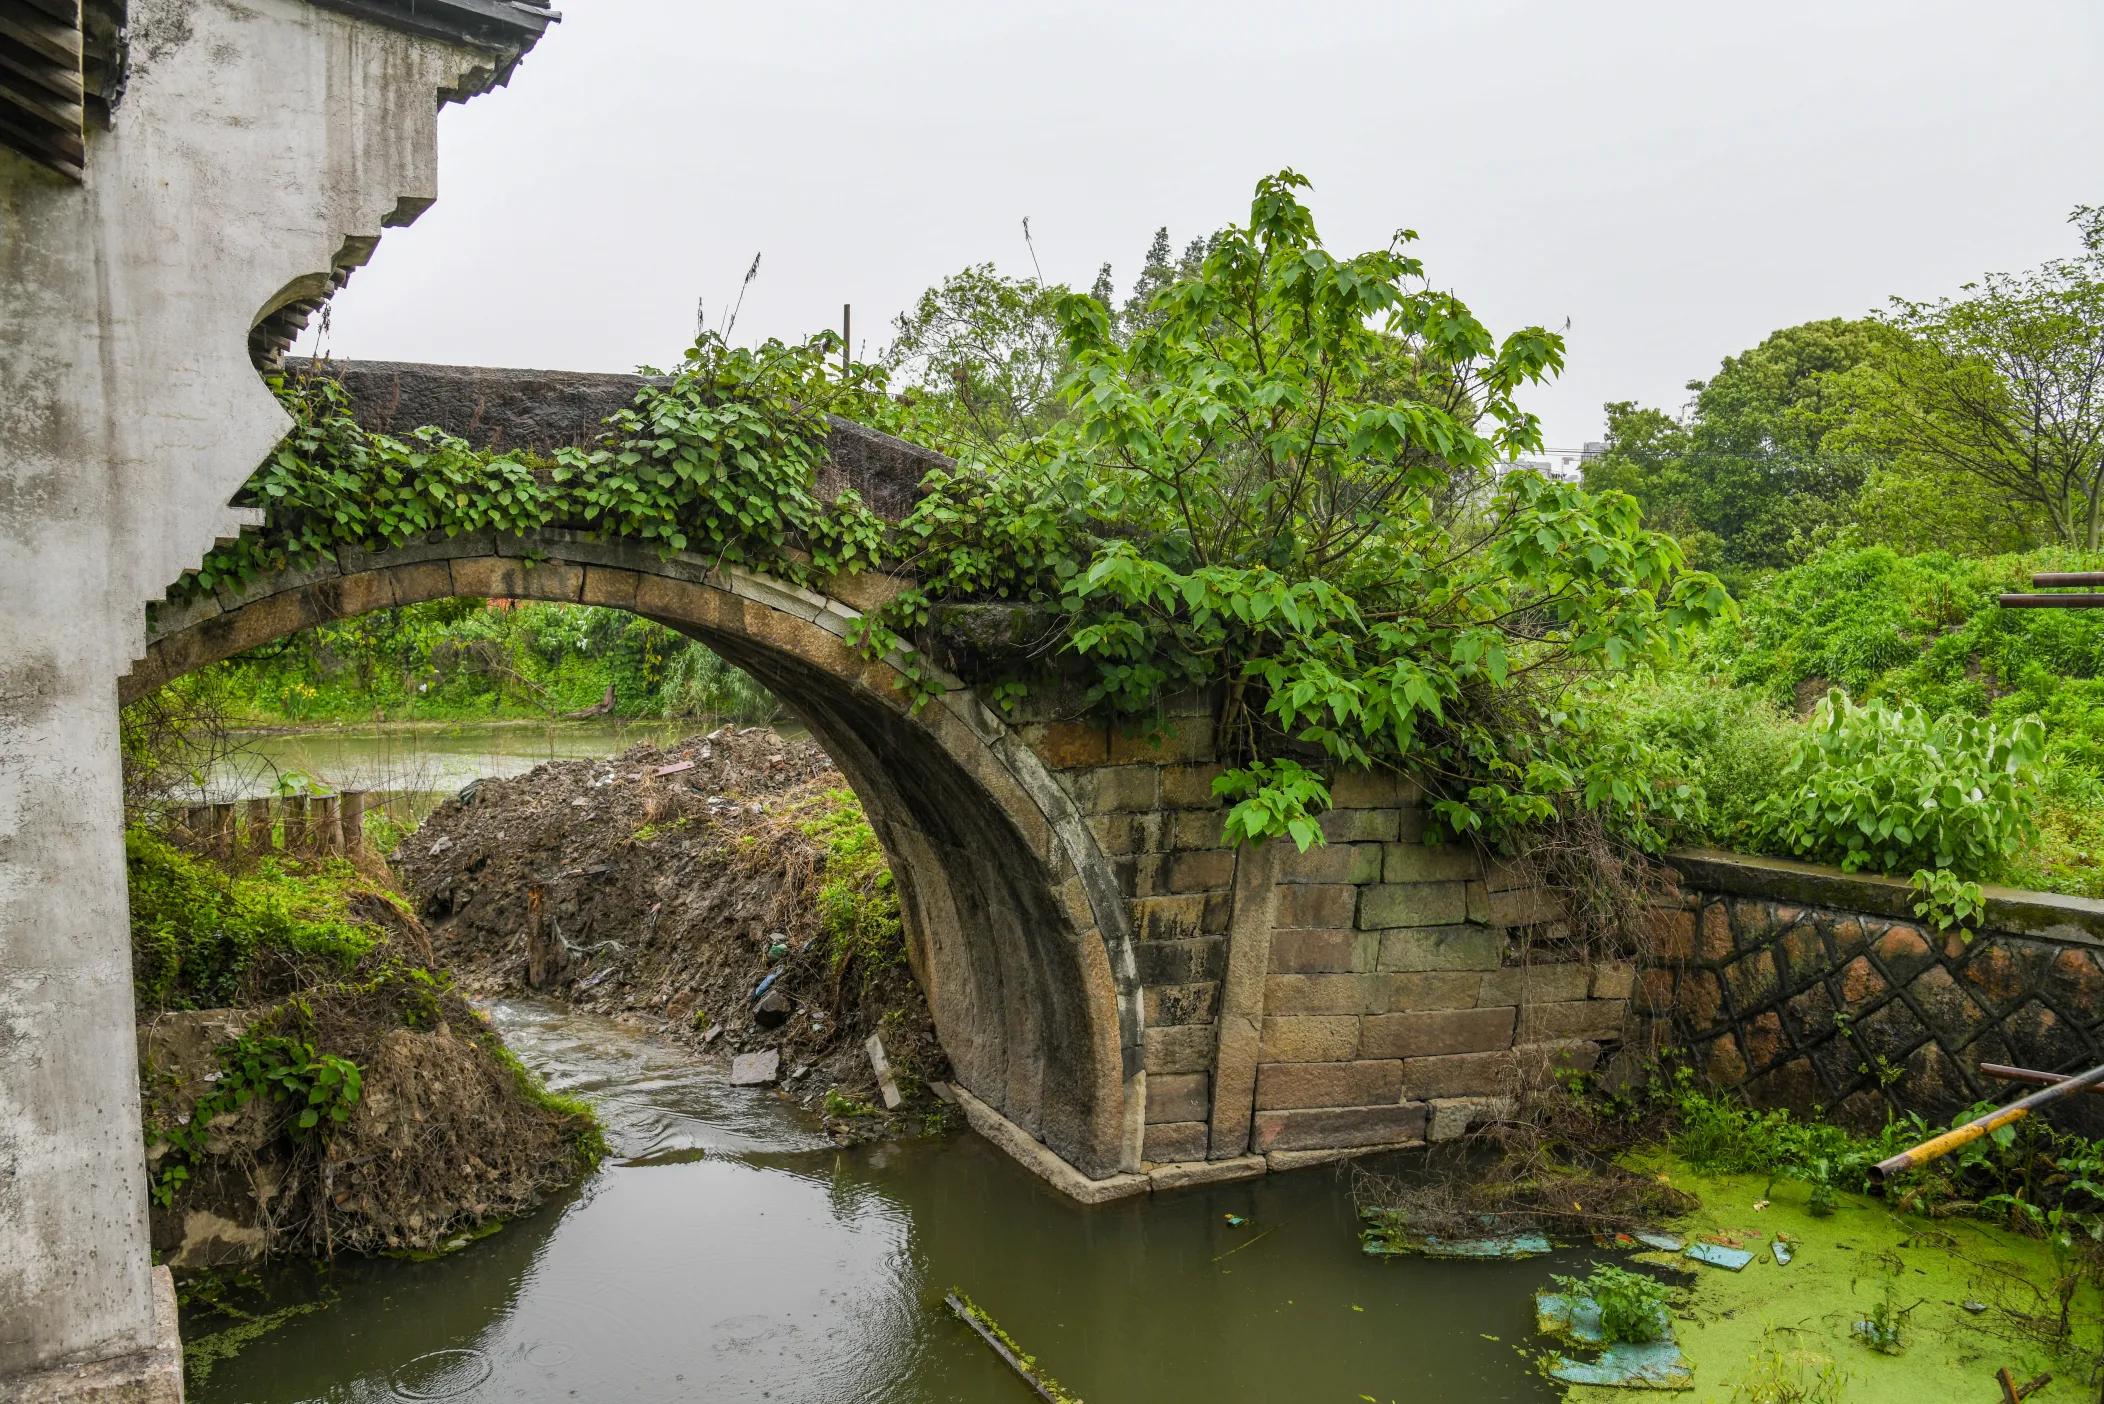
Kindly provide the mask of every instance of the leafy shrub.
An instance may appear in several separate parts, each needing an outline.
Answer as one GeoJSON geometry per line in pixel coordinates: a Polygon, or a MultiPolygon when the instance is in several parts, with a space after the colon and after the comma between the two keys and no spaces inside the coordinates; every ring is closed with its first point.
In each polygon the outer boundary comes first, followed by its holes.
{"type": "Polygon", "coordinates": [[[1785,790],[1763,802],[1755,819],[1760,833],[1784,851],[1856,871],[1867,867],[1883,873],[1935,867],[1969,875],[1992,875],[2035,831],[2031,798],[2024,785],[2032,777],[2043,747],[2043,727],[2032,717],[2007,726],[1950,712],[1931,721],[1919,707],[1874,701],[1859,706],[1837,689],[1819,704],[1786,769],[1785,790]]]}
{"type": "Polygon", "coordinates": [[[1698,624],[1733,608],[1715,579],[1686,569],[1678,544],[1642,525],[1635,499],[1493,467],[1541,438],[1516,396],[1561,370],[1562,338],[1536,326],[1497,339],[1453,294],[1433,290],[1404,230],[1388,246],[1342,257],[1323,247],[1294,171],[1260,180],[1246,225],[1226,228],[1150,301],[1143,318],[1118,320],[1091,295],[1061,299],[1067,415],[1013,460],[973,463],[931,478],[896,538],[921,584],[864,617],[849,640],[882,658],[925,625],[934,600],[988,594],[1056,608],[1095,705],[1116,715],[1147,716],[1169,693],[1219,687],[1234,841],[1314,840],[1323,779],[1313,768],[1407,767],[1435,792],[1430,813],[1438,834],[1511,848],[1540,826],[1585,820],[1652,848],[1684,796],[1569,695],[1575,682],[1673,656],[1698,624]]]}
{"type": "Polygon", "coordinates": [[[190,1175],[190,1166],[204,1155],[212,1123],[221,1116],[237,1111],[260,1095],[282,1111],[284,1134],[296,1140],[324,1140],[349,1117],[360,1098],[363,1080],[360,1068],[348,1058],[317,1050],[311,1041],[293,1034],[269,1033],[253,1028],[219,1050],[219,1075],[209,1092],[196,1101],[183,1121],[151,1127],[149,1138],[166,1144],[150,1193],[155,1202],[166,1208],[190,1175]]]}
{"type": "Polygon", "coordinates": [[[612,687],[618,716],[710,717],[743,722],[767,720],[778,706],[760,684],[700,643],[627,611],[595,606],[522,601],[499,609],[474,599],[424,602],[331,622],[213,666],[175,685],[188,687],[205,678],[217,683],[227,712],[268,721],[394,717],[426,719],[519,715],[541,717],[596,705],[612,687]]]}
{"type": "Polygon", "coordinates": [[[1665,1337],[1670,1325],[1669,1290],[1663,1283],[1647,1275],[1608,1265],[1597,1264],[1584,1279],[1560,1275],[1551,1278],[1566,1295],[1591,1299],[1600,1310],[1602,1334],[1608,1343],[1649,1343],[1665,1337]]]}
{"type": "Polygon", "coordinates": [[[1759,807],[1775,793],[1802,727],[1759,693],[1719,686],[1686,673],[1620,680],[1600,693],[1600,706],[1632,743],[1649,749],[1653,770],[1683,777],[1695,797],[1685,812],[1681,836],[1741,850],[1757,848],[1759,807]]]}

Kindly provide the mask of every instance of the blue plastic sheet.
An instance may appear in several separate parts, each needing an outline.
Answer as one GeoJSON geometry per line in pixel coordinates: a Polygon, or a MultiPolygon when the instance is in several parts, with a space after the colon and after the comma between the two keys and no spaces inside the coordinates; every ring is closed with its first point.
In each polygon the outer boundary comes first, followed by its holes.
{"type": "Polygon", "coordinates": [[[1713,1244],[1700,1243],[1689,1246],[1685,1251],[1685,1256],[1706,1264],[1732,1271],[1742,1270],[1752,1261],[1754,1254],[1749,1251],[1713,1244]]]}

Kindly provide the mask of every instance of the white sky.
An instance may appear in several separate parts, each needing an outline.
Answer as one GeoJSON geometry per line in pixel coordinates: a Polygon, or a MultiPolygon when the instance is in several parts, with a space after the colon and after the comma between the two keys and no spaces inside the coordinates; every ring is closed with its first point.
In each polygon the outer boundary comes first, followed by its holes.
{"type": "Polygon", "coordinates": [[[1357,4],[1234,0],[895,0],[889,4],[801,0],[557,0],[565,13],[506,90],[447,111],[441,122],[441,199],[413,228],[392,231],[335,304],[329,352],[349,356],[611,371],[677,360],[703,295],[715,323],[756,251],[765,256],[735,331],[741,341],[837,325],[842,302],[854,304],[856,347],[873,353],[918,291],[971,261],[1029,272],[1019,221],[1029,215],[1045,276],[1085,286],[1108,258],[1124,291],[1154,228],[1166,222],[1176,243],[1244,215],[1256,176],[1289,164],[1313,179],[1317,223],[1333,251],[1355,252],[1413,226],[1433,281],[1458,291],[1498,335],[1530,321],[1569,329],[1570,369],[1530,398],[1556,448],[1598,436],[1609,398],[1678,407],[1685,383],[1779,326],[1944,292],[1984,270],[2027,266],[2075,247],[2064,218],[2074,204],[2104,202],[2104,5],[2095,0],[1669,3],[1449,0],[1357,4]]]}

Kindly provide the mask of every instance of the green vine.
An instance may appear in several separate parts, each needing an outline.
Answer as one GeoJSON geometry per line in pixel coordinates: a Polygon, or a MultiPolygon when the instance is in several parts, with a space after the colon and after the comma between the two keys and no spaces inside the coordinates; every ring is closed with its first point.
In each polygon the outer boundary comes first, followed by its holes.
{"type": "Polygon", "coordinates": [[[876,564],[884,527],[851,490],[825,502],[816,493],[817,474],[826,457],[826,407],[834,401],[861,403],[872,372],[857,372],[843,388],[826,379],[826,359],[839,345],[829,332],[794,346],[771,340],[759,348],[733,348],[712,332],[701,337],[675,372],[645,384],[632,404],[611,415],[594,447],[559,451],[553,458],[479,451],[457,437],[427,425],[402,438],[369,432],[356,423],[341,385],[326,374],[275,378],[272,385],[295,422],[292,431],[243,489],[239,501],[266,509],[269,525],[216,549],[170,593],[179,597],[227,586],[238,587],[266,572],[310,566],[340,547],[389,548],[432,533],[454,536],[485,531],[517,535],[554,527],[590,531],[759,568],[799,583],[876,564]]]}

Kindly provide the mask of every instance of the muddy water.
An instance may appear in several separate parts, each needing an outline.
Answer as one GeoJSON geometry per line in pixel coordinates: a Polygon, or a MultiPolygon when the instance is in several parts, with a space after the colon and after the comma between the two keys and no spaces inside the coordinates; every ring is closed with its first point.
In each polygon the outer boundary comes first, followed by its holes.
{"type": "MultiPolygon", "coordinates": [[[[327,1282],[336,1303],[291,1321],[216,1368],[193,1404],[458,1399],[476,1401],[781,1401],[785,1404],[1028,1400],[1033,1396],[940,1306],[953,1283],[974,1297],[1076,1395],[1098,1404],[1248,1401],[1497,1401],[1553,1399],[1513,1350],[1530,1332],[1529,1292],[1563,1262],[1456,1264],[1368,1259],[1357,1251],[1344,1183],[1325,1169],[1089,1209],[1068,1204],[974,1136],[837,1151],[793,1108],[764,1093],[732,1089],[686,1055],[594,1018],[530,1002],[502,1002],[491,1013],[519,1055],[558,1088],[588,1097],[600,1110],[616,1155],[585,1187],[502,1231],[436,1261],[344,1263],[327,1282]]],[[[319,1290],[304,1270],[279,1282],[286,1301],[319,1290]]]]}

